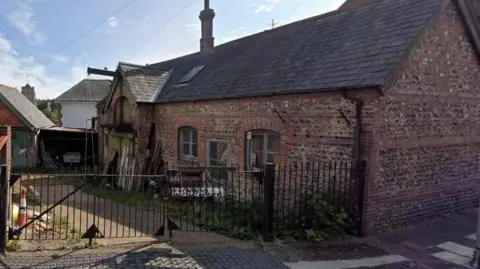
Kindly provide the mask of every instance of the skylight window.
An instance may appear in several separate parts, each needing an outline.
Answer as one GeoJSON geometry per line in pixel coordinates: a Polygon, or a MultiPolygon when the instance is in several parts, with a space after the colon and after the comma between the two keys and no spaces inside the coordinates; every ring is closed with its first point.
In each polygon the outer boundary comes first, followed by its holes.
{"type": "Polygon", "coordinates": [[[197,66],[191,69],[178,83],[179,84],[184,84],[188,83],[194,78],[204,69],[205,65],[200,65],[202,66],[197,66]]]}

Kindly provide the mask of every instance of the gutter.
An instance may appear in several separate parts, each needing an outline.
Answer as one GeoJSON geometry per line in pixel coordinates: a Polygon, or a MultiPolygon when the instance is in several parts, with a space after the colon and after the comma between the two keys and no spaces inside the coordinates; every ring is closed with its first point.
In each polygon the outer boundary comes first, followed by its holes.
{"type": "MultiPolygon", "coordinates": [[[[352,86],[337,88],[307,89],[287,91],[273,92],[258,94],[249,94],[249,93],[234,95],[236,96],[222,97],[215,97],[199,98],[185,99],[171,100],[173,99],[166,100],[162,100],[154,103],[158,104],[163,104],[186,103],[193,103],[203,101],[212,101],[229,100],[240,99],[253,98],[264,97],[283,96],[301,94],[308,94],[331,93],[335,93],[369,89],[373,89],[381,93],[381,90],[379,90],[382,85],[372,84],[373,85],[356,86],[352,86]]],[[[147,102],[137,102],[140,103],[149,103],[147,102]]]]}

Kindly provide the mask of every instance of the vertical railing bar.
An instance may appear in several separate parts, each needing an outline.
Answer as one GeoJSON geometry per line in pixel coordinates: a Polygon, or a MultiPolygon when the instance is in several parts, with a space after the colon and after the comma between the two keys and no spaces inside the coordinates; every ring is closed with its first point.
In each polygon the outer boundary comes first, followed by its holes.
{"type": "MultiPolygon", "coordinates": [[[[72,202],[71,201],[70,203],[70,199],[68,199],[69,211],[71,206],[72,207],[73,207],[73,221],[74,225],[76,225],[76,202],[75,204],[77,193],[74,193],[72,199],[73,197],[72,202]],[[70,204],[73,203],[73,206],[70,204]]],[[[72,240],[76,235],[77,232],[78,234],[81,230],[81,222],[80,225],[78,232],[76,228],[75,228],[73,233],[72,234],[72,240]]],[[[77,180],[75,175],[73,175],[73,184],[75,184],[76,179],[77,180]]],[[[75,187],[76,186],[73,186],[73,190],[75,187]]],[[[69,186],[69,190],[71,189],[69,186]]],[[[71,176],[72,178],[72,175],[70,175],[71,176]]],[[[63,171],[63,168],[62,169],[63,171]]]]}
{"type": "Polygon", "coordinates": [[[348,187],[347,180],[347,165],[345,161],[342,161],[342,166],[343,174],[342,181],[343,185],[342,192],[342,208],[346,211],[347,211],[347,207],[346,203],[347,203],[346,199],[348,191],[347,192],[348,187]]]}
{"type": "Polygon", "coordinates": [[[295,162],[294,165],[294,170],[295,168],[294,175],[295,173],[294,182],[294,186],[293,199],[294,203],[293,208],[293,214],[295,221],[298,221],[297,214],[297,203],[298,203],[297,199],[298,195],[297,190],[298,192],[298,186],[297,182],[298,178],[298,162],[295,162]]]}
{"type": "MultiPolygon", "coordinates": [[[[51,205],[50,204],[50,176],[48,175],[46,175],[47,181],[47,206],[51,205]]],[[[45,239],[48,240],[48,233],[45,233],[45,239]]],[[[48,214],[46,216],[48,221],[48,214]]],[[[43,182],[43,179],[42,180],[43,182]]],[[[53,221],[53,218],[52,219],[53,221]]],[[[52,235],[53,237],[53,234],[52,235]]]]}
{"type": "Polygon", "coordinates": [[[333,204],[332,193],[332,187],[333,189],[332,182],[332,175],[331,177],[332,169],[332,163],[330,160],[328,163],[328,191],[327,195],[328,197],[328,201],[329,205],[331,205],[333,204]]]}
{"type": "Polygon", "coordinates": [[[286,178],[287,172],[287,161],[284,161],[283,164],[283,179],[282,198],[282,212],[281,229],[283,230],[285,226],[285,198],[286,188],[287,176],[286,178]]]}
{"type": "MultiPolygon", "coordinates": [[[[28,197],[29,196],[28,191],[29,179],[30,171],[27,172],[27,178],[25,179],[27,182],[26,186],[27,184],[26,197],[28,197]]],[[[22,185],[23,187],[22,181],[24,181],[23,176],[24,175],[20,175],[19,181],[20,191],[20,195],[22,192],[22,185]]],[[[30,226],[32,227],[27,227],[25,230],[25,235],[22,237],[26,240],[28,236],[28,229],[33,227],[33,225],[30,226]]],[[[27,208],[25,209],[26,211],[27,217],[28,219],[28,210],[29,204],[27,200],[27,208]]],[[[36,211],[34,210],[30,211],[32,212],[32,213],[36,211]]],[[[32,229],[32,233],[33,235],[33,231],[32,229]]],[[[37,200],[35,199],[34,199],[35,201],[37,200]]]]}
{"type": "MultiPolygon", "coordinates": [[[[83,201],[83,197],[84,195],[82,190],[80,190],[79,200],[80,205],[74,205],[74,207],[78,209],[79,214],[80,230],[80,234],[82,234],[84,232],[82,228],[83,224],[84,224],[82,218],[83,220],[83,212],[81,209],[83,201]]],[[[78,176],[78,174],[77,167],[74,167],[74,177],[77,178],[78,176]]],[[[82,176],[81,178],[83,178],[80,180],[84,181],[85,180],[82,176]]],[[[88,226],[88,217],[87,219],[87,228],[88,226]]],[[[84,226],[83,228],[85,228],[84,226]]]]}
{"type": "Polygon", "coordinates": [[[275,198],[274,203],[276,202],[276,206],[274,209],[274,217],[275,215],[274,224],[274,230],[276,235],[278,231],[278,229],[280,216],[279,207],[280,200],[279,197],[280,188],[281,170],[281,164],[279,161],[278,166],[278,172],[277,169],[277,164],[275,164],[274,175],[274,183],[276,183],[276,187],[275,189],[275,184],[273,190],[274,200],[275,198]],[[275,226],[276,227],[278,228],[276,230],[275,226]]]}
{"type": "MultiPolygon", "coordinates": [[[[120,208],[120,204],[117,200],[117,202],[115,202],[116,206],[116,225],[115,234],[115,238],[118,238],[119,236],[119,226],[120,208]]],[[[116,175],[112,175],[112,182],[115,182],[115,185],[117,189],[119,188],[119,176],[118,174],[116,175]]],[[[124,229],[123,222],[122,220],[122,226],[121,224],[122,230],[124,229]]],[[[122,219],[124,219],[124,217],[122,214],[122,219]]],[[[123,211],[122,209],[122,213],[123,215],[123,211]]],[[[121,190],[117,190],[120,191],[122,191],[121,190]]],[[[122,207],[123,209],[123,204],[122,207]]]]}
{"type": "MultiPolygon", "coordinates": [[[[103,203],[104,207],[103,214],[104,217],[103,222],[103,229],[102,231],[105,237],[106,237],[110,237],[111,233],[110,232],[107,236],[107,226],[106,224],[108,220],[109,225],[110,229],[112,225],[112,220],[111,216],[112,212],[110,210],[110,218],[107,217],[108,215],[107,205],[108,201],[111,205],[112,201],[111,199],[103,199],[103,203]]],[[[100,189],[102,188],[107,189],[105,185],[106,181],[106,178],[104,178],[103,171],[103,167],[99,166],[97,170],[97,174],[99,175],[99,184],[98,188],[100,189]]]]}
{"type": "Polygon", "coordinates": [[[334,161],[333,165],[334,175],[334,180],[333,184],[334,184],[333,198],[333,203],[335,210],[338,210],[338,191],[339,187],[338,183],[338,174],[337,161],[334,161]]]}
{"type": "MultiPolygon", "coordinates": [[[[310,189],[311,193],[310,200],[311,198],[311,203],[317,204],[317,199],[318,195],[317,191],[315,187],[318,180],[317,177],[318,168],[317,163],[316,161],[311,161],[310,164],[310,171],[311,169],[310,176],[310,189]]],[[[318,208],[317,206],[313,206],[313,214],[312,218],[314,218],[318,216],[318,211],[317,213],[318,208]]]]}

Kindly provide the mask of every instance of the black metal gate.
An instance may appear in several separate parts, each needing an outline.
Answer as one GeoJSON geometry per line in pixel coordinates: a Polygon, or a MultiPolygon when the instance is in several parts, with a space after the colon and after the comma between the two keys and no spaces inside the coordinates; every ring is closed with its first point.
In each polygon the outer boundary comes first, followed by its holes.
{"type": "Polygon", "coordinates": [[[286,163],[282,165],[266,165],[262,171],[241,171],[235,167],[166,166],[157,175],[103,174],[100,169],[59,171],[47,173],[43,171],[13,172],[9,189],[11,200],[8,208],[11,213],[7,226],[9,239],[38,240],[66,240],[77,241],[83,239],[108,238],[172,236],[172,230],[193,231],[211,231],[242,239],[254,238],[261,233],[267,241],[286,233],[302,235],[307,229],[322,229],[324,212],[343,214],[349,219],[350,227],[340,227],[357,233],[360,224],[363,180],[359,180],[354,166],[347,162],[332,163],[286,163]],[[19,223],[18,213],[21,192],[27,193],[27,223],[19,223]]]}

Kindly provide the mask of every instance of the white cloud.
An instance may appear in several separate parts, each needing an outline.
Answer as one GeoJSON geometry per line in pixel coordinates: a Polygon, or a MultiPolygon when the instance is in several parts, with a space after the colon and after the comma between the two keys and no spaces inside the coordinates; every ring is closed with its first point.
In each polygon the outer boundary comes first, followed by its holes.
{"type": "Polygon", "coordinates": [[[118,22],[117,18],[113,16],[114,17],[110,17],[107,21],[108,25],[113,28],[117,27],[118,26],[118,22]]]}
{"type": "Polygon", "coordinates": [[[19,56],[15,51],[10,41],[0,34],[0,75],[1,73],[0,83],[9,86],[19,88],[27,83],[35,87],[37,98],[54,98],[71,87],[80,80],[86,77],[86,68],[77,66],[71,67],[69,71],[70,73],[68,77],[64,79],[55,77],[48,73],[45,66],[35,63],[35,59],[30,56],[19,56]]]}
{"type": "Polygon", "coordinates": [[[32,7],[29,4],[34,2],[36,0],[29,0],[25,3],[17,2],[17,8],[13,10],[9,13],[6,16],[10,23],[22,33],[27,37],[32,44],[43,44],[48,39],[45,35],[38,31],[37,26],[36,28],[37,23],[34,19],[35,14],[32,7]]]}
{"type": "Polygon", "coordinates": [[[67,63],[70,59],[70,57],[66,55],[60,54],[56,54],[50,57],[52,58],[52,59],[58,62],[63,63],[67,63]]]}
{"type": "Polygon", "coordinates": [[[267,0],[263,3],[258,5],[254,5],[254,11],[255,13],[268,12],[272,12],[276,6],[282,2],[286,1],[284,0],[267,0]]]}
{"type": "Polygon", "coordinates": [[[219,44],[221,44],[235,40],[243,37],[249,34],[249,33],[245,31],[245,27],[241,26],[239,28],[235,30],[231,30],[227,32],[227,35],[219,37],[219,44]]]}
{"type": "Polygon", "coordinates": [[[331,0],[326,3],[322,5],[318,5],[316,1],[313,1],[310,3],[306,0],[303,5],[298,8],[297,12],[292,16],[286,20],[280,21],[280,25],[283,25],[291,23],[311,17],[319,15],[338,9],[346,0],[331,0]]]}
{"type": "Polygon", "coordinates": [[[201,25],[200,23],[197,23],[193,24],[188,24],[184,25],[187,29],[198,30],[200,30],[201,25]]]}
{"type": "Polygon", "coordinates": [[[146,28],[150,28],[154,26],[150,24],[149,24],[142,22],[144,23],[139,24],[142,26],[140,27],[146,28]]]}
{"type": "Polygon", "coordinates": [[[0,36],[0,52],[6,52],[8,53],[12,51],[12,46],[10,42],[1,35],[0,36]]]}

